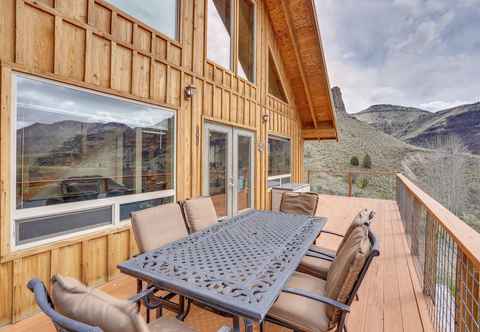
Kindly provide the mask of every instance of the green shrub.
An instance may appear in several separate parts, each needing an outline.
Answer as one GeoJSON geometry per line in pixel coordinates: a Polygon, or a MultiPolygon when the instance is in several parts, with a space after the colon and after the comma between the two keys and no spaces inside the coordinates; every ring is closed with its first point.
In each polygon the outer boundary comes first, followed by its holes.
{"type": "Polygon", "coordinates": [[[359,160],[357,156],[353,156],[350,161],[350,164],[353,166],[359,166],[360,162],[359,164],[359,160]]]}
{"type": "Polygon", "coordinates": [[[358,180],[356,183],[357,187],[361,189],[365,189],[368,185],[368,179],[364,177],[363,177],[359,179],[358,180]]]}
{"type": "Polygon", "coordinates": [[[368,168],[368,169],[372,168],[372,162],[371,158],[369,154],[366,154],[363,159],[363,161],[362,165],[364,168],[368,168]]]}

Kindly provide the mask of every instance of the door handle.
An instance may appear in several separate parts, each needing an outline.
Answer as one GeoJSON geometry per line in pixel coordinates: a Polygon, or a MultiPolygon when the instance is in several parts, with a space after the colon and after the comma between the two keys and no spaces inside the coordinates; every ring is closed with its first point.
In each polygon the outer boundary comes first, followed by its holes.
{"type": "Polygon", "coordinates": [[[233,187],[235,183],[234,184],[234,180],[231,176],[228,181],[228,186],[233,187]]]}

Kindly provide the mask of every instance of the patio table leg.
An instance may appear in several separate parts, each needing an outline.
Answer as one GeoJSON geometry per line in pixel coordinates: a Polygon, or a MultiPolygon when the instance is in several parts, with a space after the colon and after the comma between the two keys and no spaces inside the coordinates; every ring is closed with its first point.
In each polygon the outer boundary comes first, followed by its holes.
{"type": "Polygon", "coordinates": [[[233,332],[240,332],[240,320],[238,316],[234,316],[233,319],[233,332]]]}
{"type": "Polygon", "coordinates": [[[245,328],[245,332],[253,332],[253,321],[248,319],[246,319],[244,320],[245,328]]]}

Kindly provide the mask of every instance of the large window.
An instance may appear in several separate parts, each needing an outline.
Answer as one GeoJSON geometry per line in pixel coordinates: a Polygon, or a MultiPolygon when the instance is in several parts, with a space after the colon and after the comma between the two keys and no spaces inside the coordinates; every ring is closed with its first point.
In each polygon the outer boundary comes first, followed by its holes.
{"type": "Polygon", "coordinates": [[[208,0],[207,56],[210,60],[227,69],[235,72],[241,77],[253,82],[255,77],[255,4],[250,0],[208,0]],[[233,30],[236,22],[234,18],[238,18],[238,31],[233,30]],[[233,62],[234,54],[238,58],[237,63],[233,62]],[[237,36],[238,44],[234,43],[234,35],[237,36]],[[239,8],[237,14],[234,8],[239,8]]]}
{"type": "Polygon", "coordinates": [[[178,39],[179,35],[179,0],[143,0],[139,1],[129,0],[105,0],[134,17],[143,23],[150,26],[155,29],[173,39],[178,39]]]}
{"type": "Polygon", "coordinates": [[[232,19],[232,0],[208,0],[208,29],[207,33],[208,53],[208,58],[218,64],[228,69],[232,69],[232,26],[233,28],[232,19]]]}
{"type": "Polygon", "coordinates": [[[15,235],[16,243],[21,244],[103,225],[114,224],[128,217],[129,212],[173,201],[174,192],[175,120],[174,113],[160,108],[95,93],[51,82],[14,74],[15,82],[14,88],[16,117],[14,125],[16,129],[14,157],[16,161],[15,178],[15,235]]]}
{"type": "Polygon", "coordinates": [[[281,81],[280,76],[278,72],[277,67],[274,60],[272,55],[270,51],[269,53],[268,76],[268,93],[280,99],[285,102],[287,102],[286,94],[281,81]]]}
{"type": "Polygon", "coordinates": [[[287,139],[270,136],[268,140],[268,153],[269,158],[268,179],[268,187],[280,186],[291,182],[291,147],[290,140],[287,139]]]}
{"type": "Polygon", "coordinates": [[[238,25],[239,29],[238,40],[238,63],[237,71],[240,76],[252,82],[254,81],[254,63],[255,59],[254,36],[255,25],[254,4],[249,0],[239,0],[239,13],[238,18],[239,20],[238,25]]]}

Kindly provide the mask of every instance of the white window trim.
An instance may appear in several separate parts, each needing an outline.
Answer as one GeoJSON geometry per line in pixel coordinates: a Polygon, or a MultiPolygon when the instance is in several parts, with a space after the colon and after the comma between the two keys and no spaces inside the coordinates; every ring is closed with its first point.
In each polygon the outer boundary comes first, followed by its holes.
{"type": "Polygon", "coordinates": [[[176,112],[171,109],[107,94],[44,78],[17,72],[12,72],[11,77],[11,102],[10,137],[11,141],[10,152],[11,165],[10,178],[11,185],[10,186],[11,201],[10,206],[11,216],[10,221],[10,246],[13,252],[33,248],[38,246],[102,231],[122,227],[130,223],[130,219],[120,220],[120,204],[130,203],[160,198],[173,197],[173,201],[176,202],[176,143],[177,123],[176,112]],[[110,98],[155,108],[172,114],[174,122],[173,145],[173,189],[164,190],[155,192],[144,193],[76,202],[37,207],[27,208],[17,210],[16,205],[16,140],[17,102],[16,77],[22,77],[48,83],[110,98]],[[66,234],[51,237],[23,244],[16,245],[15,222],[17,220],[39,217],[53,216],[64,213],[69,213],[81,211],[85,211],[105,206],[112,206],[112,224],[95,227],[66,234]]]}

